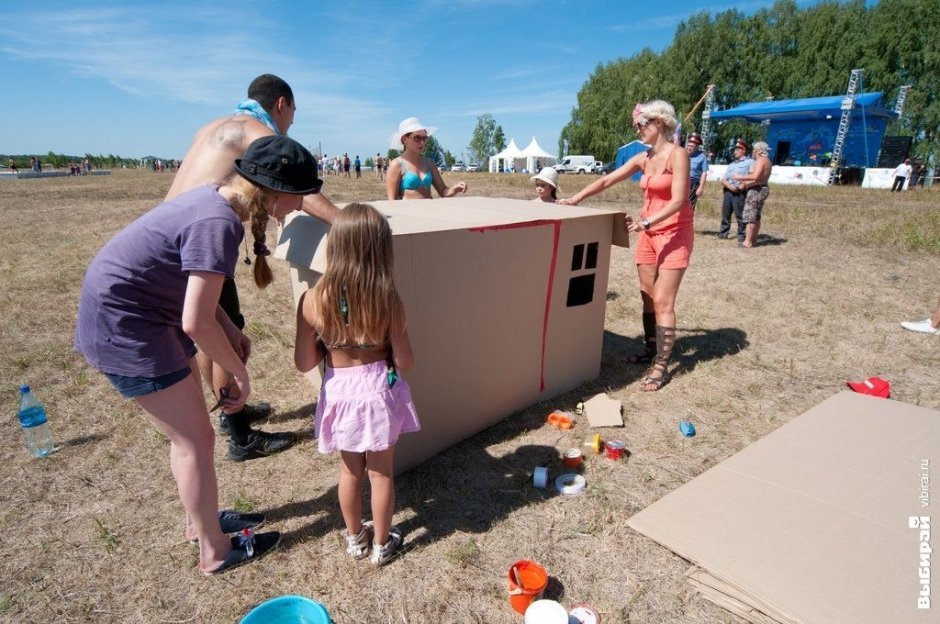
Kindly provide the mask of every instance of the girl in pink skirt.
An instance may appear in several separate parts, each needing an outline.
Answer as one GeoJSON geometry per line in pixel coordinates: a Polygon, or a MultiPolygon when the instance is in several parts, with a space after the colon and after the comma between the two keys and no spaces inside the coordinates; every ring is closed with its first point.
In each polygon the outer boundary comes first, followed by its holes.
{"type": "Polygon", "coordinates": [[[340,452],[339,500],[346,528],[342,531],[348,555],[360,559],[371,553],[371,563],[381,565],[390,559],[402,543],[401,531],[391,525],[395,504],[393,472],[394,447],[400,434],[420,430],[409,387],[399,373],[413,368],[414,357],[407,332],[404,309],[393,280],[392,232],[386,219],[370,205],[353,203],[338,213],[327,242],[327,270],[317,284],[303,295],[298,306],[295,363],[299,370],[306,373],[326,358],[326,370],[316,411],[315,428],[320,453],[340,452]],[[362,481],[367,470],[371,486],[372,522],[362,521],[362,481]]]}

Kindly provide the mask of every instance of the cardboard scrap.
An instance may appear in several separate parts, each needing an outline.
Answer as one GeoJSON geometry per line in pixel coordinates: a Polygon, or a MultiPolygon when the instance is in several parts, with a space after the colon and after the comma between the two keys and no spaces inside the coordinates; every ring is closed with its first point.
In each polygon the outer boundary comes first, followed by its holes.
{"type": "Polygon", "coordinates": [[[707,598],[755,624],[922,624],[937,622],[940,599],[930,595],[931,609],[923,608],[924,587],[922,550],[931,533],[917,529],[937,503],[930,504],[930,470],[940,464],[940,411],[843,390],[634,515],[627,525],[696,565],[687,575],[691,585],[707,598]]]}
{"type": "Polygon", "coordinates": [[[587,399],[583,400],[583,411],[591,427],[604,427],[623,426],[622,411],[622,406],[620,401],[610,398],[607,394],[601,393],[587,399]]]}

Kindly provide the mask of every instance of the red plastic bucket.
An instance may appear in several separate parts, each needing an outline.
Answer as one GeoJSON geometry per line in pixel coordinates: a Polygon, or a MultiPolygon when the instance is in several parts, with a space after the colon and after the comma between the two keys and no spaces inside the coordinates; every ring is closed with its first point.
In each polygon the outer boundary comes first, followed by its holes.
{"type": "Polygon", "coordinates": [[[548,583],[548,575],[546,570],[536,562],[525,560],[519,560],[510,567],[508,575],[508,590],[511,607],[519,614],[525,614],[526,610],[533,601],[540,599],[548,583]]]}

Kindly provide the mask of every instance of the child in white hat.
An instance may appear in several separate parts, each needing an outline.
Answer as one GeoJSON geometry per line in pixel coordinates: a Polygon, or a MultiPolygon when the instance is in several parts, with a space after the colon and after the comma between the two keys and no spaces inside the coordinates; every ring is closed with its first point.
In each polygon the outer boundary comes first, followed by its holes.
{"type": "Polygon", "coordinates": [[[534,201],[538,201],[548,203],[554,203],[557,199],[557,184],[558,172],[552,167],[545,167],[536,175],[529,178],[535,182],[535,188],[537,195],[534,201]]]}

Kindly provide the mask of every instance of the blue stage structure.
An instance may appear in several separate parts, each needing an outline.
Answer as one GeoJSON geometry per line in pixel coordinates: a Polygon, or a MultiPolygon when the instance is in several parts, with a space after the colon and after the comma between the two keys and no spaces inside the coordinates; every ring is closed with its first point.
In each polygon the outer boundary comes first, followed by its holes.
{"type": "MultiPolygon", "coordinates": [[[[733,108],[711,112],[711,120],[743,119],[750,122],[766,124],[767,128],[764,140],[771,148],[770,157],[776,165],[805,166],[828,166],[836,142],[843,103],[848,99],[843,95],[787,100],[775,100],[745,103],[733,108]]],[[[899,117],[898,113],[886,108],[882,91],[856,95],[843,150],[842,167],[875,167],[888,121],[899,117]]]]}
{"type": "MultiPolygon", "coordinates": [[[[647,151],[650,147],[638,140],[635,140],[618,148],[614,165],[618,168],[628,161],[631,157],[638,153],[647,151]]],[[[642,172],[636,172],[630,179],[635,182],[639,182],[642,176],[642,172]]]]}

